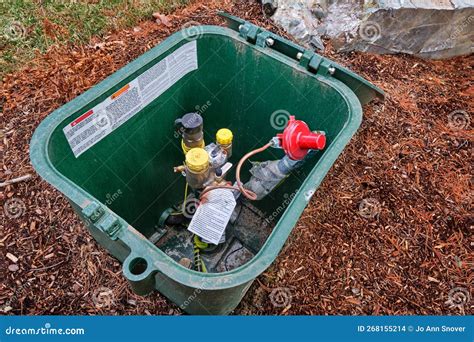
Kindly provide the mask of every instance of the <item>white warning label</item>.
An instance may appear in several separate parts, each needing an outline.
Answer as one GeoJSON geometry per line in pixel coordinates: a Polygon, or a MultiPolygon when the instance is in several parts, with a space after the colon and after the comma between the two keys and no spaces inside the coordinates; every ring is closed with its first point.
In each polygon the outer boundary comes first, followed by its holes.
{"type": "Polygon", "coordinates": [[[102,102],[87,111],[65,127],[63,131],[70,146],[76,158],[105,137],[153,101],[188,73],[198,68],[196,41],[192,41],[182,46],[110,96],[102,102]]]}
{"type": "Polygon", "coordinates": [[[216,245],[220,242],[226,227],[235,208],[236,202],[232,190],[224,189],[216,189],[210,191],[204,195],[188,227],[188,230],[209,242],[216,245]]]}

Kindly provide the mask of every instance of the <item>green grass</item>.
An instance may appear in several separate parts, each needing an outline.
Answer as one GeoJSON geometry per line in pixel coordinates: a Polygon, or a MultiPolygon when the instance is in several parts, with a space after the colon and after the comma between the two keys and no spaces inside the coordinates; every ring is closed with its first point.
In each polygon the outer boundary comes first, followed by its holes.
{"type": "Polygon", "coordinates": [[[167,13],[180,6],[186,4],[189,0],[59,0],[0,0],[0,77],[19,68],[34,57],[35,51],[44,52],[53,44],[63,44],[67,43],[80,44],[88,42],[92,36],[99,36],[110,30],[134,26],[141,20],[150,18],[153,12],[167,13]]]}

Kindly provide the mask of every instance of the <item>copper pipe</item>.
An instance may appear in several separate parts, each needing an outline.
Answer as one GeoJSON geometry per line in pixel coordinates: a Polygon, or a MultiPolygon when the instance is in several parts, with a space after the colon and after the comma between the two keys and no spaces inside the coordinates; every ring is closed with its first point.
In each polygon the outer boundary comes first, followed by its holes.
{"type": "Polygon", "coordinates": [[[236,177],[237,185],[240,191],[247,199],[251,200],[255,200],[257,199],[257,195],[253,192],[249,190],[244,188],[242,183],[240,179],[240,171],[243,164],[246,160],[252,156],[265,150],[271,146],[272,146],[272,142],[270,142],[265,145],[248,153],[241,158],[237,166],[236,171],[236,177]]]}

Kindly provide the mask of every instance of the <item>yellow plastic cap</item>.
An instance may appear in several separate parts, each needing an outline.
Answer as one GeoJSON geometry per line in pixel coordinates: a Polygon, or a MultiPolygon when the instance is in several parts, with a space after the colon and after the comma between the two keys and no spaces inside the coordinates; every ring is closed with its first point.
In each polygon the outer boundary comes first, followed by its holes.
{"type": "Polygon", "coordinates": [[[207,152],[202,148],[191,148],[186,154],[185,158],[187,167],[192,171],[195,172],[199,172],[203,171],[207,169],[209,165],[209,157],[207,152]]]}
{"type": "Polygon", "coordinates": [[[233,135],[232,131],[226,128],[221,128],[223,129],[219,129],[216,134],[216,140],[218,144],[224,145],[231,144],[233,139],[233,135]]]}

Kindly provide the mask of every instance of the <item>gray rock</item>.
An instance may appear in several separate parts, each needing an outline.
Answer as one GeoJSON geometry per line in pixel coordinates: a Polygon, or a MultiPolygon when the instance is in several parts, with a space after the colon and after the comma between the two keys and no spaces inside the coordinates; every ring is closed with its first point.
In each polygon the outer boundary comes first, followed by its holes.
{"type": "Polygon", "coordinates": [[[331,39],[338,50],[345,51],[357,50],[383,54],[388,53],[404,53],[416,55],[424,58],[439,59],[473,53],[474,29],[474,0],[364,0],[356,1],[334,0],[298,0],[294,1],[286,0],[268,0],[273,2],[274,6],[278,7],[272,19],[305,46],[322,50],[324,48],[321,37],[325,37],[331,39]]]}

